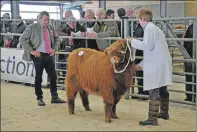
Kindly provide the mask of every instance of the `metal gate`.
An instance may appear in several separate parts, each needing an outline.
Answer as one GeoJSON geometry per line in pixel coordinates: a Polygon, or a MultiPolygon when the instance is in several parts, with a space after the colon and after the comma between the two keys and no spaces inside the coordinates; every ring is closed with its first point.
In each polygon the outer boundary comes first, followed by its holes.
{"type": "MultiPolygon", "coordinates": [[[[195,34],[195,29],[194,31],[193,34],[193,38],[181,38],[177,36],[177,35],[181,33],[183,37],[185,33],[187,28],[186,27],[187,26],[192,22],[194,24],[194,30],[195,28],[196,24],[195,18],[193,17],[184,17],[180,18],[164,18],[154,19],[154,23],[160,27],[164,32],[165,33],[169,48],[172,57],[173,63],[173,84],[172,88],[168,88],[171,96],[175,93],[179,96],[178,94],[191,94],[192,96],[192,102],[184,101],[183,97],[181,100],[179,98],[175,99],[171,98],[170,101],[173,102],[192,105],[196,105],[195,100],[196,93],[194,91],[196,84],[194,81],[194,76],[196,76],[195,68],[196,62],[196,52],[195,47],[194,49],[193,56],[189,56],[187,52],[183,46],[183,42],[188,41],[193,41],[193,48],[196,44],[195,34]],[[184,63],[186,62],[190,62],[193,67],[194,72],[190,73],[188,72],[184,72],[184,63]],[[188,82],[184,80],[185,76],[186,75],[191,75],[193,79],[193,81],[192,82],[188,82]],[[188,92],[184,88],[186,84],[188,84],[192,85],[192,92],[188,92]],[[179,24],[183,24],[184,26],[185,24],[185,29],[175,29],[173,26],[179,24]]],[[[56,54],[56,66],[58,74],[58,78],[64,80],[58,81],[62,83],[57,85],[65,87],[64,86],[65,73],[60,75],[59,71],[64,72],[66,72],[66,66],[62,69],[58,68],[58,64],[66,64],[66,60],[65,59],[63,63],[57,60],[59,54],[64,54],[68,55],[70,53],[68,52],[58,51],[56,54]]],[[[128,35],[128,30],[132,30],[131,31],[132,34],[134,30],[133,27],[133,23],[138,20],[134,19],[125,19],[124,22],[123,30],[125,39],[128,35]]],[[[130,89],[129,93],[126,93],[131,97],[149,98],[145,95],[136,94],[136,88],[140,87],[139,85],[133,84],[130,89]]],[[[114,20],[83,20],[83,22],[96,21],[118,21],[113,19],[114,20]]],[[[63,36],[59,38],[61,38],[68,39],[73,37],[67,36],[63,36]]],[[[74,40],[75,39],[90,39],[88,38],[78,37],[74,37],[74,40]]],[[[114,39],[116,40],[121,38],[101,38],[110,40],[114,39]]],[[[134,77],[135,79],[139,79],[141,77],[135,76],[134,77]]],[[[141,58],[143,57],[137,56],[135,57],[137,58],[141,58]]],[[[102,39],[100,38],[94,38],[97,39],[102,39]]],[[[60,21],[62,20],[58,20],[58,22],[60,21]]],[[[138,38],[141,39],[143,38],[138,38]]]]}
{"type": "MultiPolygon", "coordinates": [[[[193,17],[185,17],[179,18],[181,17],[177,18],[162,18],[154,19],[154,23],[160,27],[164,32],[165,33],[169,48],[170,52],[172,56],[173,64],[173,84],[172,88],[169,88],[170,94],[174,95],[174,93],[179,94],[178,96],[182,94],[190,94],[194,97],[192,97],[192,102],[188,102],[183,99],[184,98],[170,99],[171,103],[172,102],[187,104],[192,105],[196,105],[195,100],[196,92],[194,92],[195,90],[196,84],[195,79],[196,73],[195,69],[196,65],[196,32],[197,31],[193,30],[193,38],[181,38],[177,35],[180,34],[184,35],[187,28],[183,29],[175,29],[173,25],[182,24],[188,27],[189,23],[193,23],[193,29],[196,29],[196,19],[193,17]],[[186,41],[192,41],[193,43],[193,56],[189,56],[187,52],[183,46],[183,42],[185,42],[186,41]],[[192,72],[184,72],[184,63],[186,62],[190,62],[192,66],[192,72]],[[192,85],[192,90],[193,91],[189,92],[185,90],[185,85],[188,84],[192,85]],[[185,76],[186,75],[191,75],[192,77],[192,82],[188,82],[184,80],[185,76]]],[[[58,86],[63,88],[64,86],[64,82],[67,69],[66,68],[66,59],[62,60],[58,59],[60,55],[65,55],[65,59],[69,54],[69,52],[65,52],[65,50],[59,50],[56,52],[55,59],[55,66],[58,78],[57,81],[58,86]]],[[[134,30],[133,25],[135,21],[138,21],[135,19],[127,19],[123,20],[117,19],[106,19],[104,20],[77,20],[77,21],[86,23],[87,22],[115,21],[119,21],[122,23],[124,20],[124,26],[121,26],[121,30],[123,27],[124,36],[121,36],[125,38],[128,36],[128,30],[131,30],[131,37],[134,30]]],[[[129,96],[134,97],[136,96],[142,98],[148,98],[148,96],[136,94],[136,88],[140,87],[139,85],[133,84],[128,94],[129,96]]],[[[97,39],[105,39],[109,41],[109,45],[111,42],[111,40],[117,40],[121,38],[122,37],[112,37],[110,38],[94,38],[97,39]]],[[[51,20],[51,24],[55,26],[57,24],[55,23],[64,22],[69,22],[65,20],[51,20]]],[[[7,35],[15,36],[19,36],[22,34],[8,33],[2,33],[0,34],[4,36],[7,35]]],[[[8,21],[20,21],[17,19],[2,19],[1,22],[8,21]]],[[[75,39],[85,39],[87,44],[87,39],[91,39],[90,38],[78,37],[74,37],[74,40],[75,39]]],[[[60,39],[68,39],[73,37],[67,36],[60,36],[60,39]]],[[[134,76],[134,79],[140,78],[138,76],[134,76]]],[[[30,21],[32,19],[21,19],[24,20],[30,21]]],[[[137,56],[135,57],[137,58],[141,58],[143,57],[137,56]]],[[[31,21],[36,21],[36,19],[35,19],[31,21]]],[[[5,26],[2,27],[5,28],[5,26]]]]}

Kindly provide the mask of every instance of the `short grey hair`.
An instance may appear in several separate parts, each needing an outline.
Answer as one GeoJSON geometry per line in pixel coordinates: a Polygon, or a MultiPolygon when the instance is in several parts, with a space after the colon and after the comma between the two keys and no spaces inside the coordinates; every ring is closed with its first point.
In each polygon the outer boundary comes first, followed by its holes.
{"type": "Polygon", "coordinates": [[[140,9],[142,9],[142,7],[140,6],[138,6],[134,8],[134,11],[140,9]]]}
{"type": "Polygon", "coordinates": [[[85,12],[85,16],[86,18],[88,11],[94,18],[95,16],[95,12],[91,9],[87,9],[85,12]]]}
{"type": "Polygon", "coordinates": [[[65,20],[68,20],[67,24],[68,23],[73,23],[75,21],[68,21],[71,20],[76,20],[76,18],[72,16],[69,17],[65,20]]]}
{"type": "Polygon", "coordinates": [[[68,13],[68,12],[73,15],[71,10],[69,9],[68,9],[63,13],[68,13]]]}
{"type": "Polygon", "coordinates": [[[47,11],[43,11],[41,12],[40,12],[39,16],[38,14],[39,19],[43,19],[42,18],[44,15],[49,17],[49,13],[47,11]]]}
{"type": "Polygon", "coordinates": [[[106,13],[104,8],[98,8],[96,11],[96,13],[101,13],[105,14],[106,13]]]}

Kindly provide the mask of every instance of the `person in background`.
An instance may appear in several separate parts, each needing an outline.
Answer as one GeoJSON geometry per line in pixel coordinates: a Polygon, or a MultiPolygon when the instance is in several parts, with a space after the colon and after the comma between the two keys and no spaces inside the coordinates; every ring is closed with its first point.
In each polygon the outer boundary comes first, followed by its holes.
{"type": "MultiPolygon", "coordinates": [[[[95,13],[92,9],[88,9],[85,11],[85,15],[84,18],[87,19],[96,19],[95,14],[95,13]]],[[[87,22],[87,28],[93,28],[93,26],[94,26],[96,22],[87,22]]]]}
{"type": "MultiPolygon", "coordinates": [[[[72,16],[71,16],[67,18],[68,21],[66,25],[61,31],[62,32],[67,34],[67,36],[78,37],[84,37],[85,35],[86,29],[85,27],[80,25],[79,23],[74,21],[75,19],[76,21],[76,18],[72,16]],[[70,19],[70,23],[69,21],[70,19]]],[[[83,48],[81,47],[85,48],[86,47],[85,42],[85,40],[83,39],[66,39],[67,42],[65,43],[71,46],[71,50],[69,51],[71,51],[78,48],[83,48]]]]}
{"type": "MultiPolygon", "coordinates": [[[[89,32],[86,33],[86,37],[93,38],[97,38],[114,37],[120,37],[118,30],[118,27],[115,21],[111,21],[107,22],[96,22],[96,24],[94,26],[94,32],[89,33],[89,32]]],[[[104,49],[108,47],[112,42],[113,44],[113,41],[109,42],[108,40],[97,40],[97,44],[99,51],[104,51],[104,49]]],[[[98,20],[105,19],[106,15],[105,14],[105,10],[102,8],[98,8],[96,12],[96,16],[98,20]]]]}
{"type": "MultiPolygon", "coordinates": [[[[93,49],[98,50],[98,48],[96,40],[92,39],[89,39],[88,38],[87,43],[88,48],[89,48],[93,49]]],[[[85,17],[84,15],[85,19],[96,19],[95,16],[95,14],[93,10],[91,9],[87,9],[85,12],[85,17]]],[[[86,32],[90,32],[95,30],[94,29],[95,22],[87,22],[87,26],[86,30],[87,28],[86,32]]]]}
{"type": "Polygon", "coordinates": [[[106,19],[114,19],[115,17],[115,16],[114,12],[115,14],[114,10],[108,9],[106,12],[106,19]]]}
{"type": "Polygon", "coordinates": [[[139,16],[139,14],[142,9],[142,7],[140,6],[138,6],[134,8],[134,14],[132,15],[136,16],[134,17],[139,16]]]}
{"type": "MultiPolygon", "coordinates": [[[[5,27],[4,29],[3,27],[3,23],[1,23],[1,26],[2,32],[7,33],[5,32],[10,32],[11,28],[12,21],[11,20],[9,21],[4,21],[5,27]]],[[[1,19],[10,19],[10,14],[9,13],[5,13],[5,15],[4,13],[1,19]]]]}
{"type": "Polygon", "coordinates": [[[118,31],[119,31],[121,37],[124,38],[124,19],[128,19],[127,15],[126,17],[126,12],[124,8],[119,8],[117,11],[117,13],[120,20],[121,18],[121,23],[120,21],[118,22],[117,23],[118,27],[118,31]],[[121,28],[122,25],[122,30],[121,28]]]}
{"type": "Polygon", "coordinates": [[[144,52],[144,58],[140,63],[136,65],[136,70],[143,70],[144,72],[144,89],[145,91],[149,91],[149,106],[148,119],[144,121],[140,121],[139,124],[142,125],[158,125],[158,118],[162,118],[168,120],[169,118],[169,93],[167,90],[167,86],[171,86],[172,84],[172,60],[168,47],[165,36],[162,30],[152,22],[153,16],[152,11],[147,9],[142,9],[139,14],[139,22],[141,26],[142,26],[144,30],[144,34],[143,41],[138,40],[132,37],[133,38],[128,38],[130,42],[132,47],[136,49],[143,50],[144,52]],[[160,114],[159,111],[159,106],[160,108],[160,114]]]}
{"type": "MultiPolygon", "coordinates": [[[[191,41],[184,41],[184,46],[189,55],[193,58],[193,42],[191,41]]],[[[196,66],[194,62],[194,70],[192,67],[192,63],[185,62],[184,65],[184,71],[190,73],[194,73],[195,75],[196,71],[196,66]]],[[[189,26],[186,31],[184,38],[193,38],[193,23],[190,25],[189,26]]],[[[194,85],[194,87],[194,91],[192,89],[193,84],[192,86],[192,84],[185,84],[185,87],[187,92],[195,92],[196,93],[196,85],[194,85]]],[[[187,75],[186,73],[185,78],[186,76],[186,82],[191,82],[196,83],[196,74],[194,77],[194,82],[192,79],[192,75],[187,75]]],[[[186,98],[185,101],[191,101],[192,103],[192,94],[186,94],[186,98]]],[[[194,97],[194,101],[196,101],[196,95],[194,97]]]]}
{"type": "Polygon", "coordinates": [[[68,9],[68,10],[65,11],[65,15],[64,19],[66,19],[72,16],[73,16],[73,15],[72,11],[68,9]]]}
{"type": "MultiPolygon", "coordinates": [[[[69,35],[64,32],[60,32],[64,29],[62,28],[66,28],[67,26],[67,22],[59,22],[61,23],[57,23],[56,30],[57,31],[59,36],[67,36],[69,35]]],[[[69,17],[73,16],[73,14],[71,10],[66,10],[64,14],[65,14],[63,20],[68,20],[69,17]]]]}
{"type": "Polygon", "coordinates": [[[134,12],[131,8],[127,8],[126,11],[126,15],[129,19],[134,18],[134,12]]]}
{"type": "MultiPolygon", "coordinates": [[[[67,22],[61,22],[58,24],[57,22],[57,25],[56,30],[59,36],[70,36],[70,34],[66,33],[65,30],[66,29],[68,28],[67,22]]],[[[67,44],[68,46],[68,39],[63,38],[63,39],[60,40],[60,44],[58,48],[60,49],[58,50],[65,50],[66,52],[70,52],[71,50],[70,45],[68,48],[67,44]]],[[[64,16],[63,20],[68,20],[69,17],[73,17],[73,14],[71,10],[66,10],[64,14],[64,16]]],[[[64,56],[66,55],[60,54],[59,55],[59,59],[64,59],[64,56]]]]}
{"type": "MultiPolygon", "coordinates": [[[[22,34],[25,30],[26,29],[26,25],[24,24],[23,20],[18,20],[20,21],[16,21],[11,24],[11,32],[14,33],[22,34]]],[[[21,46],[18,46],[18,43],[20,45],[19,42],[19,37],[21,36],[13,36],[13,40],[12,38],[10,46],[12,48],[18,48],[16,47],[23,48],[21,46]]],[[[15,19],[21,19],[21,16],[17,16],[15,17],[13,18],[15,19]]]]}
{"type": "Polygon", "coordinates": [[[120,19],[124,18],[125,16],[126,18],[126,12],[124,8],[120,8],[117,10],[117,14],[120,19]]]}
{"type": "Polygon", "coordinates": [[[37,102],[38,106],[43,106],[46,104],[43,100],[43,96],[42,87],[41,89],[43,70],[45,69],[50,79],[51,104],[52,103],[65,103],[67,102],[63,100],[58,97],[56,81],[57,77],[55,69],[54,58],[55,52],[59,43],[59,38],[52,25],[49,25],[49,13],[46,11],[42,11],[39,15],[39,19],[38,23],[36,23],[29,25],[25,31],[24,31],[19,40],[20,44],[23,46],[24,50],[23,58],[22,59],[26,61],[31,61],[33,60],[35,68],[36,75],[35,78],[35,93],[37,97],[37,102]]]}
{"type": "MultiPolygon", "coordinates": [[[[1,33],[11,33],[11,25],[12,21],[4,21],[0,23],[1,33]]],[[[1,47],[5,47],[4,46],[8,48],[8,46],[9,48],[11,43],[12,37],[7,35],[4,36],[0,35],[0,39],[1,47]]],[[[10,14],[8,13],[4,13],[1,19],[10,19],[10,14]]]]}

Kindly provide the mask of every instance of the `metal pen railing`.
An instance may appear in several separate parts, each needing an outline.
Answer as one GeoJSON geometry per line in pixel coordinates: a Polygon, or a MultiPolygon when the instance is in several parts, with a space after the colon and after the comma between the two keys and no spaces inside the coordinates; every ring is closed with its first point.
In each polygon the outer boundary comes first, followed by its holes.
{"type": "MultiPolygon", "coordinates": [[[[191,82],[175,80],[173,80],[173,83],[188,84],[192,85],[192,92],[185,91],[174,89],[169,89],[170,92],[183,93],[191,94],[192,96],[192,102],[190,102],[175,100],[171,99],[170,101],[173,102],[182,103],[191,105],[195,105],[194,100],[195,95],[196,97],[196,93],[194,92],[196,85],[194,78],[195,75],[196,77],[196,72],[187,72],[173,71],[173,75],[181,76],[190,75],[193,77],[191,82]]],[[[174,32],[174,30],[170,30],[171,26],[169,24],[178,24],[184,21],[184,23],[189,23],[188,21],[193,22],[195,28],[196,24],[195,17],[177,17],[172,18],[159,18],[153,19],[153,21],[159,23],[163,23],[164,29],[165,34],[168,35],[169,32],[174,32]],[[174,22],[172,21],[176,21],[176,23],[174,22]]],[[[170,36],[166,38],[167,42],[170,42],[175,43],[174,47],[178,47],[177,46],[176,42],[178,41],[180,46],[181,44],[182,46],[182,42],[188,41],[193,42],[193,45],[196,46],[196,40],[195,36],[196,32],[194,31],[193,35],[194,34],[193,38],[180,38],[176,37],[176,34],[170,36]]],[[[171,58],[174,63],[180,62],[184,63],[189,62],[194,66],[192,67],[193,71],[194,71],[196,63],[196,49],[194,46],[193,50],[194,49],[193,55],[190,59],[186,54],[186,58],[171,58]]],[[[131,37],[133,34],[133,30],[134,30],[133,26],[135,21],[139,21],[136,19],[124,19],[124,27],[120,27],[124,29],[124,36],[122,37],[127,38],[129,35],[127,30],[131,30],[131,37]],[[128,22],[132,22],[130,24],[130,26],[128,22]]],[[[101,40],[117,40],[123,38],[121,37],[97,38],[77,37],[65,36],[59,36],[61,40],[62,39],[70,39],[68,38],[77,39],[82,39],[86,40],[90,39],[101,40]]],[[[70,52],[67,52],[59,50],[56,53],[55,62],[56,60],[56,69],[57,73],[60,72],[65,72],[68,70],[64,69],[60,69],[59,70],[58,65],[62,64],[66,64],[66,62],[59,62],[58,57],[58,55],[62,54],[65,55],[69,55],[70,52]]],[[[103,20],[73,20],[73,22],[85,22],[83,23],[92,22],[104,22],[113,21],[122,22],[122,20],[118,19],[105,19],[103,20]]],[[[133,86],[132,84],[132,92],[128,94],[130,95],[128,96],[135,97],[139,97],[143,98],[148,96],[135,94],[134,87],[141,87],[134,84],[133,86]]],[[[0,21],[17,21],[22,20],[37,21],[37,19],[3,19],[0,21]]],[[[22,34],[12,33],[1,33],[1,35],[5,36],[6,35],[15,36],[19,36],[22,34]]],[[[52,25],[53,24],[57,22],[69,22],[72,20],[66,21],[68,20],[51,20],[52,25]]],[[[177,33],[183,33],[186,31],[184,30],[177,30],[177,33]]],[[[58,78],[65,79],[65,75],[59,75],[58,78]]],[[[134,79],[144,79],[139,77],[138,77],[134,75],[134,79]]],[[[58,84],[58,86],[65,86],[62,84],[58,84]]],[[[136,56],[136,60],[138,58],[144,58],[136,56]]],[[[137,38],[141,40],[143,39],[141,38],[137,38]]],[[[181,47],[182,49],[185,47],[181,47]]]]}

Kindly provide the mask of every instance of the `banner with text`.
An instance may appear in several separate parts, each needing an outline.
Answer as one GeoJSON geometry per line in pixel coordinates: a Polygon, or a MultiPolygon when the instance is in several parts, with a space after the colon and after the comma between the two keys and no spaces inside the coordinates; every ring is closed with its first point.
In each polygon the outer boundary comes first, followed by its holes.
{"type": "MultiPolygon", "coordinates": [[[[17,49],[13,49],[1,48],[1,60],[0,58],[1,65],[1,69],[0,67],[1,73],[1,79],[3,80],[7,80],[11,81],[27,83],[34,84],[35,76],[35,68],[33,62],[34,61],[28,62],[27,62],[23,60],[22,59],[23,54],[24,50],[17,49]]],[[[47,75],[45,69],[43,72],[43,76],[42,81],[43,79],[42,85],[45,86],[47,85],[47,75]]]]}

